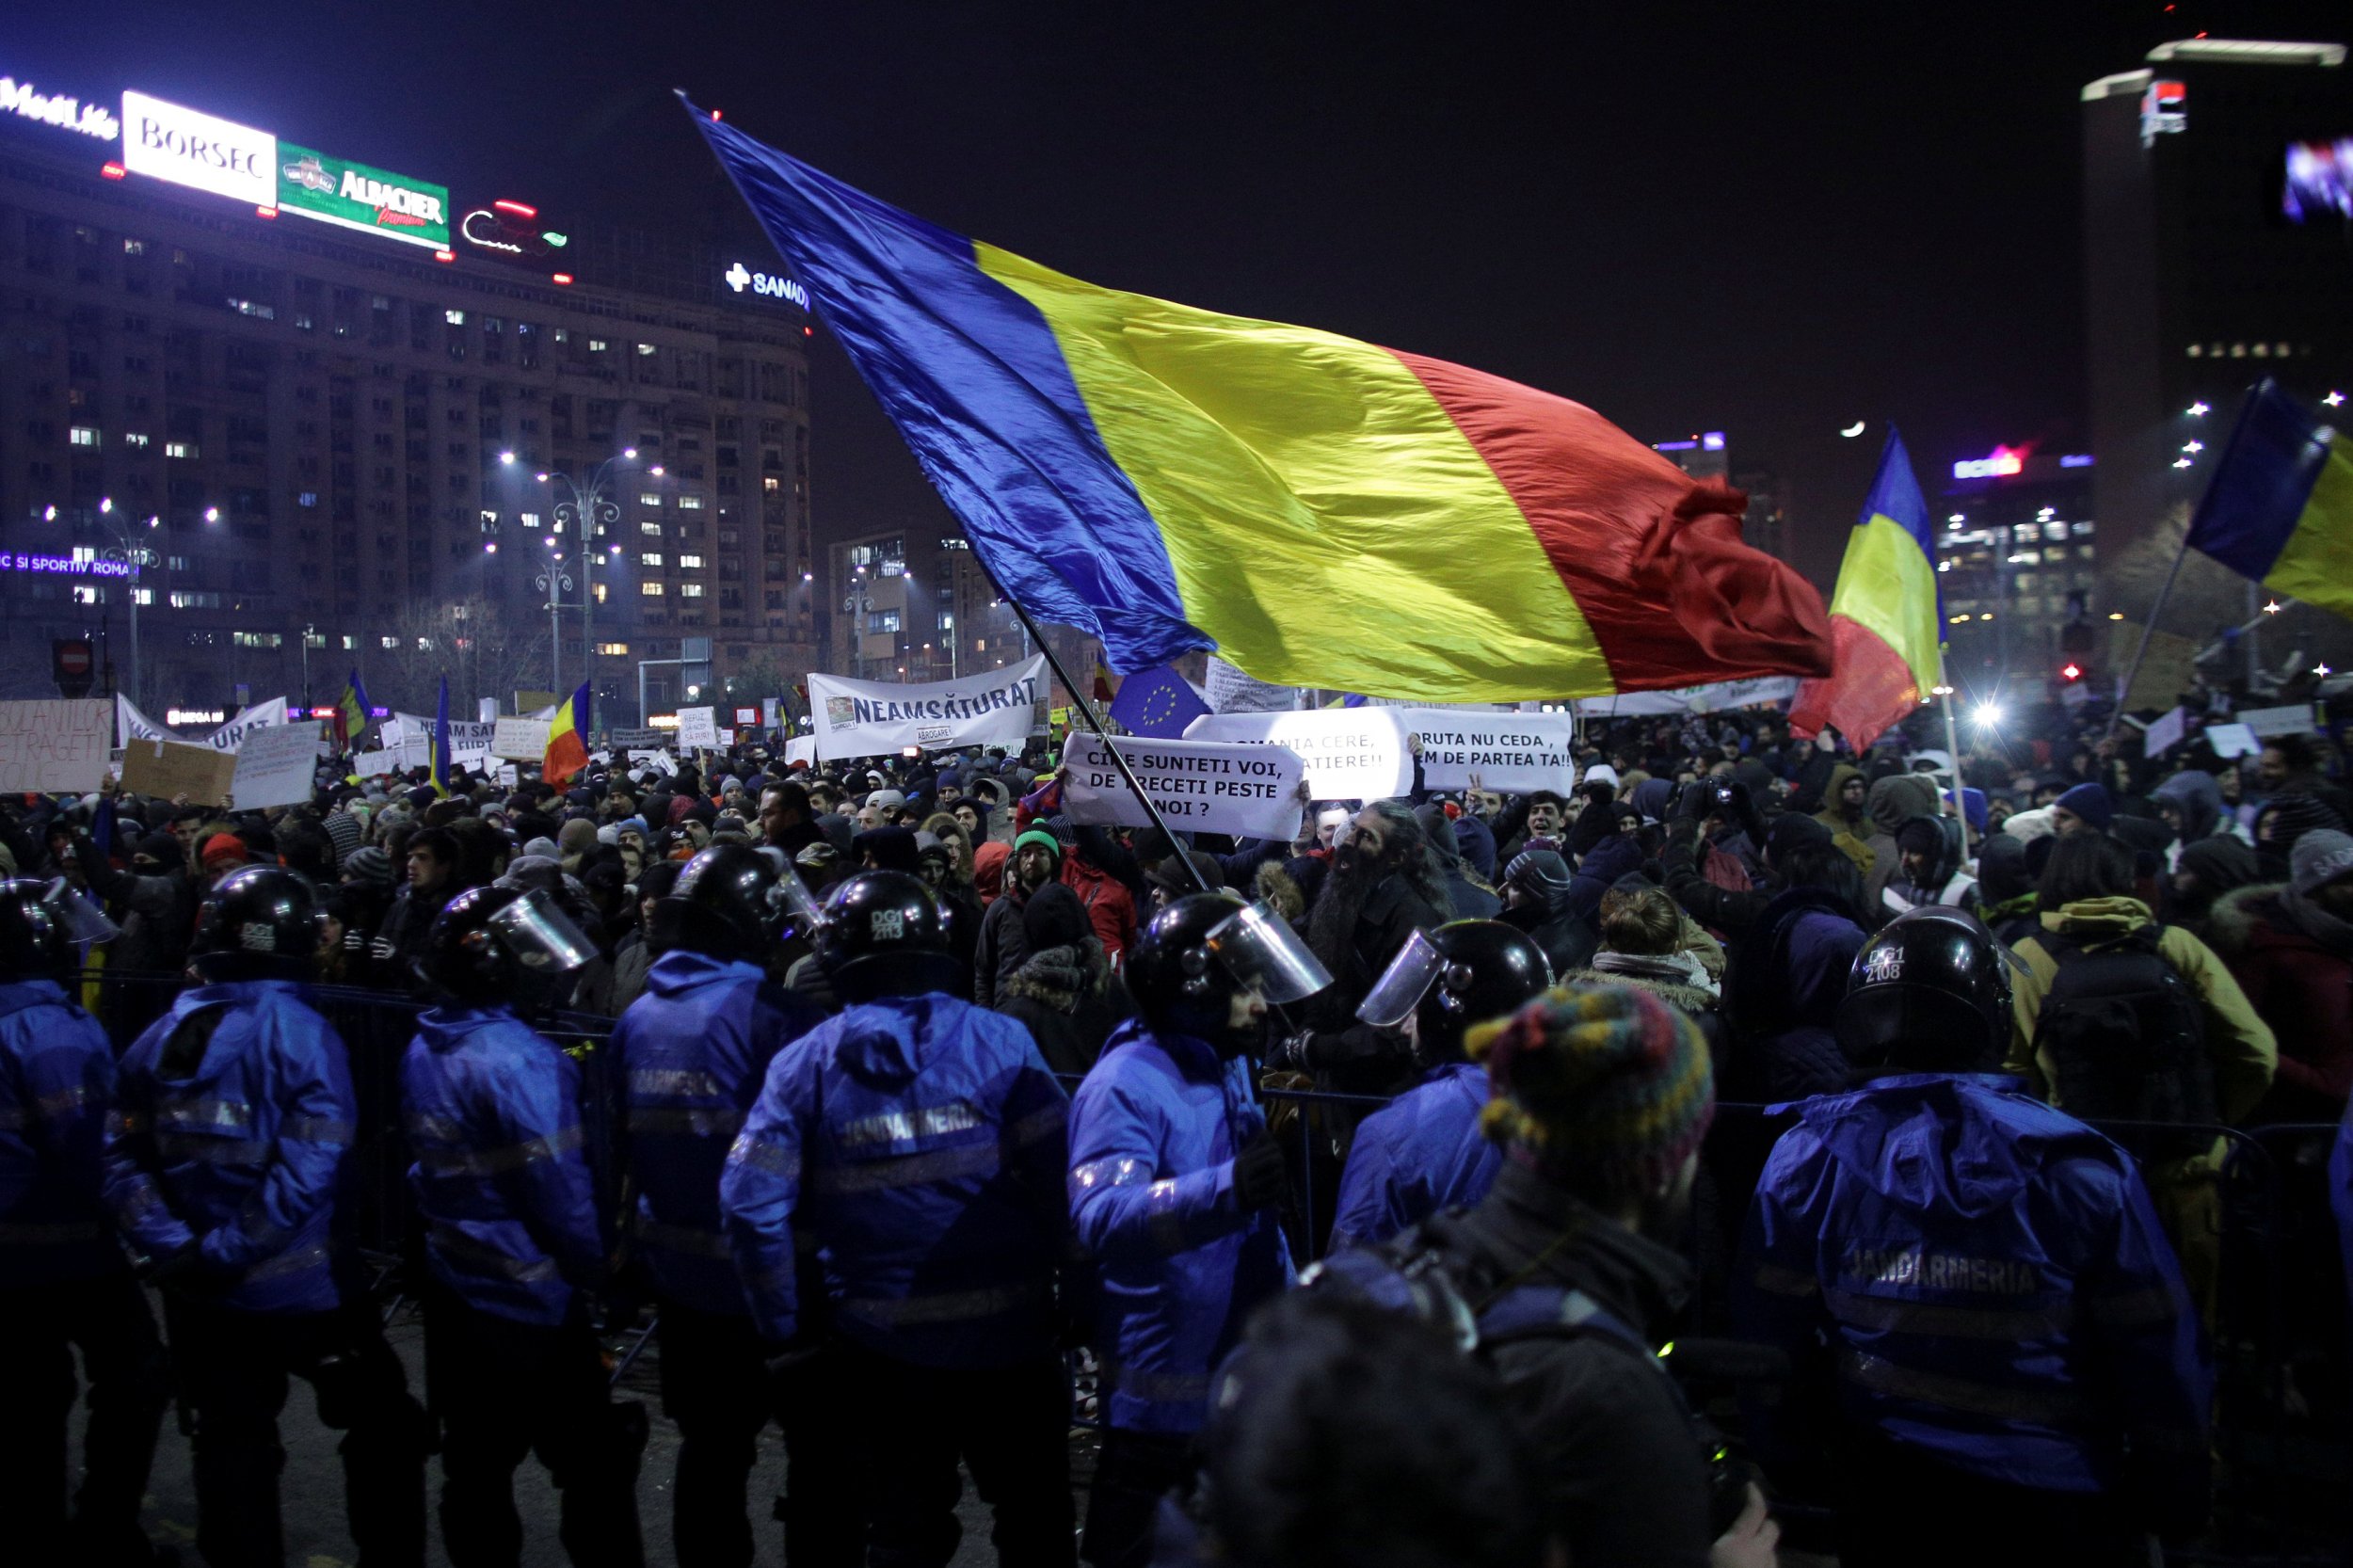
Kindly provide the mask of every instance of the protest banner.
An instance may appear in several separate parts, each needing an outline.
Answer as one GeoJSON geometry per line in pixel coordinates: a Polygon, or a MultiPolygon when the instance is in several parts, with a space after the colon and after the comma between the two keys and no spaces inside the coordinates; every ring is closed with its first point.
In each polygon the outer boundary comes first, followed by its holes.
{"type": "Polygon", "coordinates": [[[814,736],[803,736],[790,739],[785,744],[784,759],[788,765],[797,762],[815,765],[817,740],[814,736]]]}
{"type": "Polygon", "coordinates": [[[2259,739],[2309,732],[2316,729],[2313,706],[2308,702],[2240,711],[2234,717],[2259,739]]]}
{"type": "MultiPolygon", "coordinates": [[[[495,737],[499,719],[487,722],[453,719],[448,722],[452,765],[482,766],[495,754],[495,737]]],[[[436,719],[397,712],[383,727],[392,732],[384,744],[395,744],[401,740],[421,736],[430,741],[436,730],[436,719]]]]}
{"type": "Polygon", "coordinates": [[[235,755],[230,792],[239,809],[254,809],[308,802],[313,792],[317,760],[318,720],[306,720],[299,723],[264,728],[248,734],[235,755]]]}
{"type": "MultiPolygon", "coordinates": [[[[257,728],[280,726],[289,722],[287,699],[281,697],[248,707],[200,742],[186,743],[205,744],[219,752],[235,753],[247,734],[257,728]]],[[[163,741],[181,744],[182,737],[156,723],[138,711],[126,697],[119,695],[116,700],[116,723],[123,747],[137,740],[163,741]]]]}
{"type": "Polygon", "coordinates": [[[1297,688],[1269,683],[1251,677],[1233,664],[1212,654],[1207,657],[1203,696],[1215,713],[1294,711],[1300,705],[1297,688]]]}
{"type": "MultiPolygon", "coordinates": [[[[1297,790],[1305,768],[1298,754],[1284,746],[1178,742],[1123,737],[1116,746],[1172,829],[1189,829],[1288,841],[1297,836],[1304,812],[1297,790]]],[[[1073,823],[1144,826],[1152,820],[1143,802],[1118,771],[1106,742],[1090,732],[1072,735],[1064,757],[1064,808],[1073,823]]]]}
{"type": "Polygon", "coordinates": [[[670,732],[658,728],[646,727],[628,728],[616,728],[609,732],[611,745],[616,749],[626,751],[632,748],[648,749],[663,747],[669,744],[670,732]]]}
{"type": "Polygon", "coordinates": [[[626,759],[632,772],[649,765],[666,776],[673,776],[677,773],[677,763],[668,751],[661,749],[632,748],[626,752],[626,759]]]}
{"type": "Polygon", "coordinates": [[[0,702],[0,791],[88,792],[97,789],[106,775],[114,720],[112,706],[105,698],[51,699],[0,702]]]}
{"type": "Polygon", "coordinates": [[[825,760],[898,752],[908,745],[934,751],[971,745],[1017,745],[1032,732],[1046,688],[1046,661],[1042,653],[1005,667],[945,682],[901,684],[861,680],[811,673],[808,680],[819,759],[825,760]]]}
{"type": "Polygon", "coordinates": [[[1409,731],[1420,737],[1424,787],[1437,792],[1467,789],[1474,774],[1483,789],[1519,794],[1543,788],[1565,794],[1577,782],[1574,746],[1576,719],[1570,713],[1487,712],[1449,708],[1392,708],[1409,731]]]}
{"type": "Polygon", "coordinates": [[[2178,705],[2150,724],[2143,736],[2143,750],[2146,757],[2153,759],[2161,756],[2183,739],[2185,731],[2186,711],[2178,705]]]}
{"type": "Polygon", "coordinates": [[[709,706],[682,708],[678,711],[677,744],[681,751],[715,748],[720,744],[713,708],[709,706]]]}
{"type": "Polygon", "coordinates": [[[2226,760],[2257,754],[2261,751],[2261,743],[2249,727],[2243,723],[2226,723],[2207,726],[2201,734],[2219,759],[2226,760]]]}
{"type": "Polygon", "coordinates": [[[518,764],[510,763],[501,763],[496,770],[496,780],[500,787],[511,790],[520,787],[520,770],[518,764]]]}
{"type": "Polygon", "coordinates": [[[519,761],[540,762],[545,757],[551,726],[547,721],[516,717],[502,717],[497,722],[489,747],[489,754],[500,759],[519,761]]]}
{"type": "Polygon", "coordinates": [[[202,745],[169,741],[139,740],[125,748],[122,786],[125,791],[170,801],[184,797],[194,805],[225,806],[233,784],[237,764],[235,755],[202,745]]]}
{"type": "Polygon", "coordinates": [[[1216,713],[1195,719],[1184,735],[1186,741],[1287,746],[1300,757],[1315,800],[1380,799],[1403,795],[1412,786],[1412,763],[1398,709],[1363,707],[1355,709],[1216,713]]]}
{"type": "Polygon", "coordinates": [[[1793,677],[1765,677],[1665,690],[1624,693],[1615,696],[1577,699],[1577,711],[1585,717],[1644,716],[1690,712],[1703,714],[1767,703],[1793,700],[1799,684],[1793,677]]]}
{"type": "Polygon", "coordinates": [[[390,751],[378,749],[358,753],[354,756],[351,766],[352,775],[362,779],[392,772],[398,765],[396,757],[390,751]]]}

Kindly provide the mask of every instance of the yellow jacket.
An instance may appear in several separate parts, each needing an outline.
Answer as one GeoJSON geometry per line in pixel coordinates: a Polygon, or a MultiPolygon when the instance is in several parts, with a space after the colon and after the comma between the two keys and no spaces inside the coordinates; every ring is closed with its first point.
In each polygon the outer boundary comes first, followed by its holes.
{"type": "MultiPolygon", "coordinates": [[[[2277,1067],[2279,1048],[2272,1031],[2256,1014],[2226,966],[2201,939],[2178,926],[2165,927],[2157,951],[2197,992],[2204,1004],[2206,1047],[2214,1064],[2217,1108],[2224,1122],[2236,1123],[2251,1111],[2269,1087],[2277,1067]]],[[[2013,976],[2013,1039],[2004,1069],[2025,1079],[2032,1094],[2050,1100],[2056,1074],[2031,1048],[2039,1012],[2057,972],[2057,963],[2032,935],[2012,948],[2028,972],[2013,976]]],[[[2073,903],[2040,917],[2043,928],[2092,943],[2123,936],[2151,922],[2151,910],[2136,898],[2111,897],[2073,903]]]]}

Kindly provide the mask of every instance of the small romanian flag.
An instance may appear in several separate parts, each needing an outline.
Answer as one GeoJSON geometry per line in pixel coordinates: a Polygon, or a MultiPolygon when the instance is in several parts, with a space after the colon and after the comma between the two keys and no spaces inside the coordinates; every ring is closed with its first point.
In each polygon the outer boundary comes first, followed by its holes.
{"type": "Polygon", "coordinates": [[[351,671],[346,687],[336,708],[334,720],[339,746],[347,749],[355,747],[369,721],[370,706],[357,668],[351,671]]]}
{"type": "Polygon", "coordinates": [[[1835,669],[1828,678],[1801,682],[1789,715],[1792,731],[1808,737],[1832,725],[1859,750],[1910,713],[1936,686],[1941,667],[1941,593],[1927,506],[1900,437],[1891,429],[1877,476],[1848,542],[1830,609],[1835,669]]]}
{"type": "Polygon", "coordinates": [[[2186,544],[2271,590],[2353,618],[2353,456],[2344,437],[2267,377],[2251,390],[2189,530],[2186,544]]]}
{"type": "Polygon", "coordinates": [[[440,678],[439,698],[430,758],[431,785],[437,794],[446,798],[450,794],[453,769],[448,711],[449,696],[447,679],[444,675],[440,678]]]}
{"type": "Polygon", "coordinates": [[[551,728],[542,765],[543,781],[559,789],[584,769],[587,760],[586,737],[592,728],[591,696],[588,684],[584,682],[558,708],[551,728]]]}
{"type": "Polygon", "coordinates": [[[1689,475],[1586,407],[1480,371],[1305,327],[1230,315],[1088,283],[896,209],[699,112],[697,126],[952,512],[988,573],[1025,610],[1099,639],[1112,670],[1135,673],[1207,648],[1262,681],[1434,702],[1585,696],[1832,668],[1829,627],[1818,596],[1794,570],[1741,542],[1742,493],[1689,475]]]}

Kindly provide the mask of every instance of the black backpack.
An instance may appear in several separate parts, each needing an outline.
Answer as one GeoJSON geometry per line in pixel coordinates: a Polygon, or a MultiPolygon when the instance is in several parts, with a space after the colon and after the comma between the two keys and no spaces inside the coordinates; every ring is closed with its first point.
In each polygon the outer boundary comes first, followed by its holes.
{"type": "MultiPolygon", "coordinates": [[[[2205,1048],[2203,1005],[2198,992],[2158,951],[2164,928],[2152,921],[2121,939],[2089,944],[2075,936],[2045,931],[2037,937],[2058,969],[2038,1015],[2033,1043],[2036,1054],[2051,1063],[2053,1099],[2072,1115],[2088,1121],[2136,1122],[2210,1128],[2219,1120],[2213,1065],[2205,1048]]],[[[2162,1134],[2146,1146],[2150,1158],[2176,1159],[2199,1152],[2212,1141],[2209,1134],[2162,1134]]]]}

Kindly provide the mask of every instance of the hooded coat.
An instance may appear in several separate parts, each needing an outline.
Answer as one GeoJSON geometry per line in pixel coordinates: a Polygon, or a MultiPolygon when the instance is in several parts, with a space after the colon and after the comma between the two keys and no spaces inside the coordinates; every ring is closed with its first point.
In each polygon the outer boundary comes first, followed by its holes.
{"type": "Polygon", "coordinates": [[[1329,1241],[1330,1252],[1384,1241],[1444,1208],[1476,1204],[1494,1183],[1502,1150],[1481,1132],[1480,1116],[1490,1096],[1485,1069],[1464,1061],[1426,1069],[1415,1085],[1358,1125],[1341,1178],[1329,1241]]]}
{"type": "Polygon", "coordinates": [[[1734,1276],[1734,1320],[1742,1336],[1786,1351],[1799,1368],[1794,1397],[1753,1413],[1769,1454],[1791,1455],[1829,1434],[1801,1430],[1792,1416],[1829,1403],[1838,1424],[1872,1431],[1968,1473],[2018,1487],[2169,1499],[2201,1512],[2207,1491],[2206,1412],[2212,1387],[2197,1315],[2132,1159],[2095,1131],[1996,1079],[1926,1075],[1881,1080],[1860,1091],[1804,1101],[1762,1174],[1734,1276]]]}
{"type": "Polygon", "coordinates": [[[1872,785],[1866,798],[1866,813],[1875,831],[1865,840],[1872,856],[1872,864],[1865,872],[1865,905],[1870,909],[1882,908],[1882,893],[1889,880],[1900,874],[1899,854],[1895,836],[1904,822],[1913,817],[1934,814],[1940,808],[1937,786],[1929,776],[1918,774],[1896,774],[1880,779],[1872,785]]]}
{"type": "Polygon", "coordinates": [[[834,1326],[849,1338],[888,1358],[943,1369],[1017,1366],[1052,1353],[1053,1278],[1067,1234],[1062,1191],[1069,1102],[1024,1030],[1011,1020],[940,993],[879,998],[829,1019],[775,1058],[744,1129],[729,1150],[719,1188],[721,1215],[759,1333],[772,1345],[792,1341],[801,1324],[795,1251],[802,1235],[821,1250],[834,1326]]]}
{"type": "Polygon", "coordinates": [[[2209,924],[2211,941],[2256,1014],[2271,1026],[2281,1045],[2276,1080],[2253,1114],[2256,1121],[2330,1122],[2341,1119],[2353,1090],[2353,927],[2280,884],[2248,886],[2222,897],[2213,907],[2209,924]]]}

